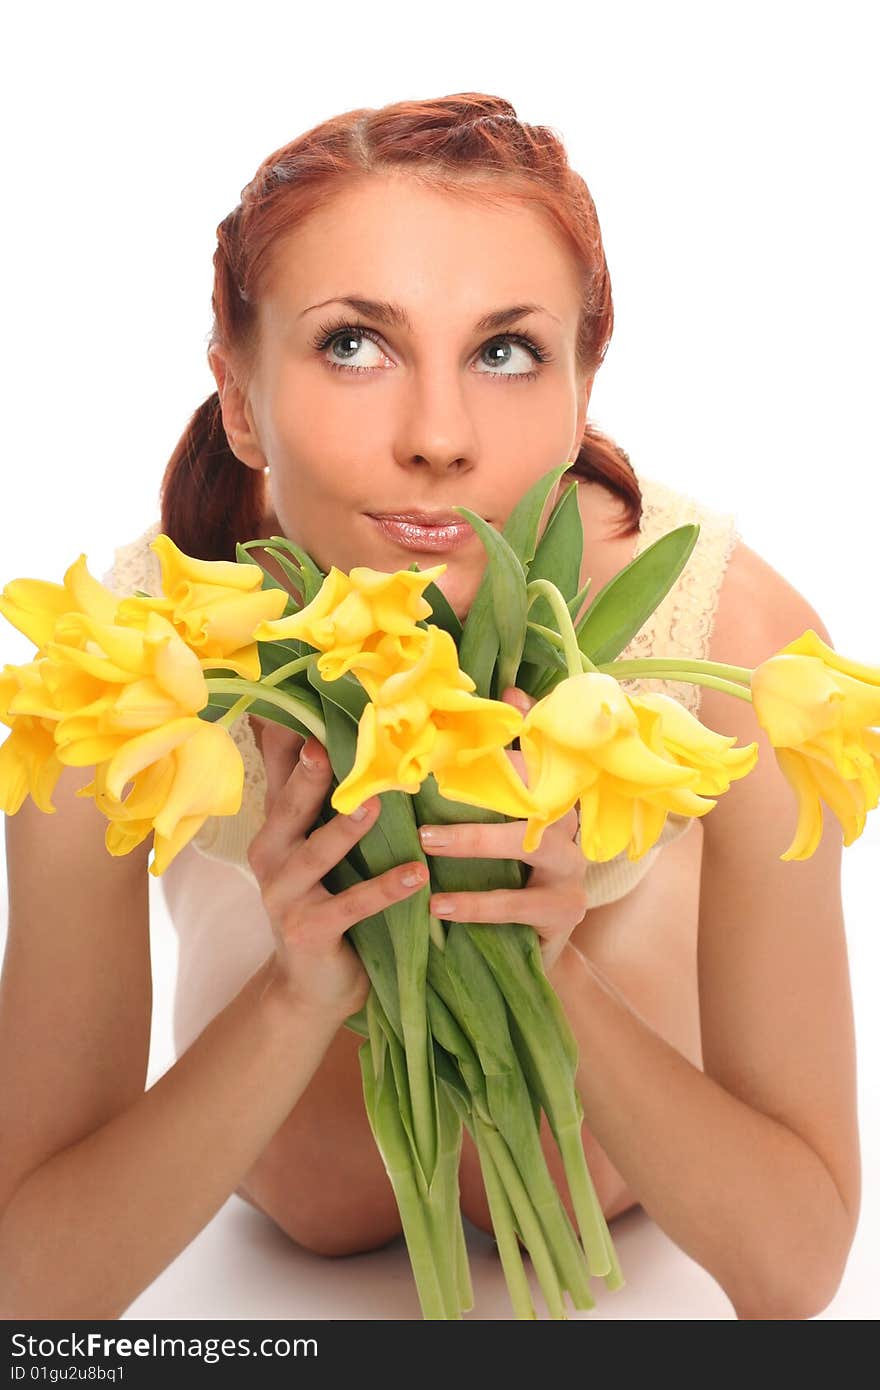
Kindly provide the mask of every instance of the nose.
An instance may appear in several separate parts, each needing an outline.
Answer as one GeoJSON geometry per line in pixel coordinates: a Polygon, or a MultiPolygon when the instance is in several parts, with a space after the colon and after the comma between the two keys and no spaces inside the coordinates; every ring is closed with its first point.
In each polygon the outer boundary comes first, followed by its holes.
{"type": "Polygon", "coordinates": [[[422,467],[440,475],[457,474],[469,471],[476,466],[478,448],[475,425],[467,404],[463,385],[456,371],[438,372],[434,363],[434,370],[422,374],[414,371],[408,400],[403,410],[395,444],[395,456],[399,464],[404,468],[422,467]]]}

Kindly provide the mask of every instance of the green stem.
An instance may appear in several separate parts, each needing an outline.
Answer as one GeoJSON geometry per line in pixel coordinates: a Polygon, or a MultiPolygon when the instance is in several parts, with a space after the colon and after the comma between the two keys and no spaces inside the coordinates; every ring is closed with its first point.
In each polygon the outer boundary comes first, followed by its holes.
{"type": "Polygon", "coordinates": [[[470,1127],[478,1152],[494,1235],[496,1241],[508,1291],[516,1318],[522,1320],[533,1320],[537,1319],[515,1229],[512,1210],[483,1134],[483,1125],[473,1121],[470,1127]]]}
{"type": "MultiPolygon", "coordinates": [[[[567,603],[557,586],[547,579],[539,578],[530,582],[527,586],[528,610],[540,596],[545,598],[552,610],[559,627],[559,633],[552,634],[557,639],[554,645],[559,645],[565,654],[569,677],[579,675],[585,670],[595,670],[596,668],[579,648],[577,637],[567,603]]],[[[547,637],[553,631],[536,624],[530,625],[547,637]]]]}
{"type": "MultiPolygon", "coordinates": [[[[666,657],[644,658],[627,661],[614,661],[596,666],[581,652],[582,670],[612,675],[615,679],[624,680],[642,676],[654,679],[669,679],[715,688],[739,698],[751,701],[750,681],[752,674],[751,668],[699,660],[690,660],[666,657]]],[[[554,630],[531,621],[528,626],[568,656],[564,641],[554,630]]]]}
{"type": "Polygon", "coordinates": [[[584,1155],[581,1134],[583,1111],[575,1080],[578,1058],[577,1045],[563,1009],[544,972],[534,930],[521,924],[508,923],[503,930],[483,924],[469,923],[465,930],[485,958],[505,1000],[521,1046],[528,1054],[527,1073],[546,1113],[559,1149],[591,1275],[615,1277],[613,1249],[584,1155]]]}
{"type": "MultiPolygon", "coordinates": [[[[324,721],[315,713],[313,708],[290,694],[273,690],[263,682],[254,682],[239,678],[209,678],[205,682],[208,693],[248,695],[248,702],[258,700],[273,705],[291,715],[325,745],[327,736],[324,721]]],[[[228,728],[240,712],[241,699],[216,722],[224,724],[228,728]]]]}
{"type": "Polygon", "coordinates": [[[270,674],[261,678],[261,684],[268,686],[273,686],[290,676],[308,669],[310,665],[316,661],[317,652],[310,652],[303,656],[292,660],[286,664],[278,668],[270,674]]]}
{"type": "Polygon", "coordinates": [[[442,921],[432,914],[429,913],[429,934],[431,940],[440,952],[444,952],[446,944],[446,936],[442,921]]]}
{"type": "MultiPolygon", "coordinates": [[[[288,677],[297,674],[302,670],[306,670],[316,657],[316,653],[309,653],[305,656],[293,660],[277,669],[269,675],[261,677],[260,684],[264,687],[275,686],[288,677]]],[[[254,701],[254,695],[243,695],[218,722],[228,729],[233,725],[236,720],[254,701]]]]}
{"type": "Polygon", "coordinates": [[[598,667],[599,672],[612,675],[615,679],[622,680],[643,676],[655,679],[676,680],[717,689],[741,699],[751,702],[752,696],[749,683],[752,675],[752,669],[705,661],[659,657],[625,661],[614,661],[598,667]]]}
{"type": "MultiPolygon", "coordinates": [[[[358,1049],[366,1110],[370,1126],[394,1192],[424,1319],[443,1320],[460,1316],[460,1310],[449,1309],[433,1244],[424,1195],[420,1190],[400,1115],[390,1064],[381,1069],[381,1058],[374,1057],[373,1042],[367,1040],[358,1049]]],[[[381,1038],[376,1038],[376,1045],[381,1048],[381,1038]]]]}
{"type": "Polygon", "coordinates": [[[475,1113],[474,1124],[486,1145],[513,1211],[514,1217],[530,1256],[552,1319],[566,1321],[567,1315],[557,1271],[531,1200],[507,1145],[495,1127],[484,1124],[475,1113]]]}
{"type": "MultiPolygon", "coordinates": [[[[601,1270],[607,1288],[612,1291],[623,1287],[624,1280],[610,1233],[584,1156],[581,1126],[577,1124],[560,1128],[556,1136],[572,1199],[581,1227],[589,1230],[603,1243],[607,1258],[607,1269],[601,1270]]],[[[593,1256],[598,1271],[600,1267],[597,1247],[593,1244],[593,1256]]]]}

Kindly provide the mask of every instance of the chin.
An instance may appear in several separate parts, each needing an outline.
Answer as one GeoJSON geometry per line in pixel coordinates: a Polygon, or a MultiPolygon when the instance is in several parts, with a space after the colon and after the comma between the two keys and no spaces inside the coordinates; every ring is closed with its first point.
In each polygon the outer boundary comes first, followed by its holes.
{"type": "Polygon", "coordinates": [[[460,582],[456,582],[457,577],[453,577],[452,583],[448,585],[444,582],[448,575],[442,575],[438,582],[438,586],[458,619],[464,623],[479,586],[465,588],[460,582]]]}

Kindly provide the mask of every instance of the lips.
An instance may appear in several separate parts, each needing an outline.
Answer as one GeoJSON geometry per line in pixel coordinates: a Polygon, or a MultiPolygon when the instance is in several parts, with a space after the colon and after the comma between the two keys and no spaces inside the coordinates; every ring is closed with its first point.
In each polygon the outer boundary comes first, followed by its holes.
{"type": "Polygon", "coordinates": [[[399,512],[369,514],[376,520],[408,523],[414,525],[422,527],[455,526],[468,525],[467,520],[454,511],[437,511],[433,512],[418,510],[408,510],[399,512]]]}
{"type": "Polygon", "coordinates": [[[476,539],[476,535],[470,523],[456,513],[448,511],[428,512],[417,509],[398,513],[368,514],[387,540],[406,549],[433,552],[451,551],[476,539]]]}

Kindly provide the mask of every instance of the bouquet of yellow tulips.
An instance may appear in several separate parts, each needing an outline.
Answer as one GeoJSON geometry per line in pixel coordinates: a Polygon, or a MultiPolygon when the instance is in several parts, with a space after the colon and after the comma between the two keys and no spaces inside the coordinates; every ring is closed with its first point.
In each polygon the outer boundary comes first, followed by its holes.
{"type": "MultiPolygon", "coordinates": [[[[638,859],[656,843],[669,812],[702,817],[731,783],[752,771],[758,751],[707,729],[677,702],[662,694],[625,695],[618,681],[642,675],[703,683],[751,701],[798,801],[800,819],[784,859],[807,859],[820,843],[823,800],[835,812],[850,845],[880,792],[880,671],[841,657],[810,630],[755,669],[662,657],[625,662],[616,659],[665,596],[687,562],[700,528],[689,524],[662,537],[610,582],[580,618],[590,585],[578,589],[583,539],[574,483],[564,491],[539,535],[547,499],[568,465],[560,465],[525,494],[501,533],[462,507],[489,554],[485,575],[463,626],[434,582],[446,568],[322,573],[303,549],[282,536],[238,545],[236,562],[207,562],[182,554],[167,535],[155,538],[164,593],[119,599],[92,577],[81,555],[58,584],[22,578],[5,586],[0,611],[38,647],[33,662],[0,672],[0,720],[12,730],[0,749],[0,808],[14,815],[27,795],[46,813],[63,765],[95,766],[95,778],[77,794],[92,797],[108,821],[107,850],[120,856],[154,833],[151,873],[159,876],[210,815],[233,815],[241,805],[244,767],[228,728],[247,710],[322,740],[336,781],[321,820],[380,795],[381,816],[324,882],[334,892],[410,859],[424,859],[417,827],[461,821],[525,820],[524,852],[537,848],[545,828],[579,806],[581,849],[587,860],[638,859]],[[249,552],[264,547],[287,574],[295,594],[282,587],[249,552]],[[526,715],[497,697],[514,685],[536,700],[526,715]],[[529,781],[521,780],[507,750],[517,738],[529,781]]],[[[565,1014],[544,972],[537,936],[529,926],[440,921],[428,911],[431,892],[524,886],[523,862],[431,858],[426,888],[349,930],[372,985],[366,1006],[348,1025],[363,1037],[360,1056],[366,1111],[398,1203],[423,1315],[458,1319],[473,1303],[459,1202],[458,1165],[464,1127],[476,1145],[505,1277],[517,1318],[537,1316],[520,1249],[528,1251],[550,1318],[593,1307],[590,1278],[619,1288],[623,1276],[583,1157],[576,1047],[565,1014]],[[543,1111],[560,1151],[575,1218],[573,1226],[547,1165],[539,1134],[543,1111]]]]}

